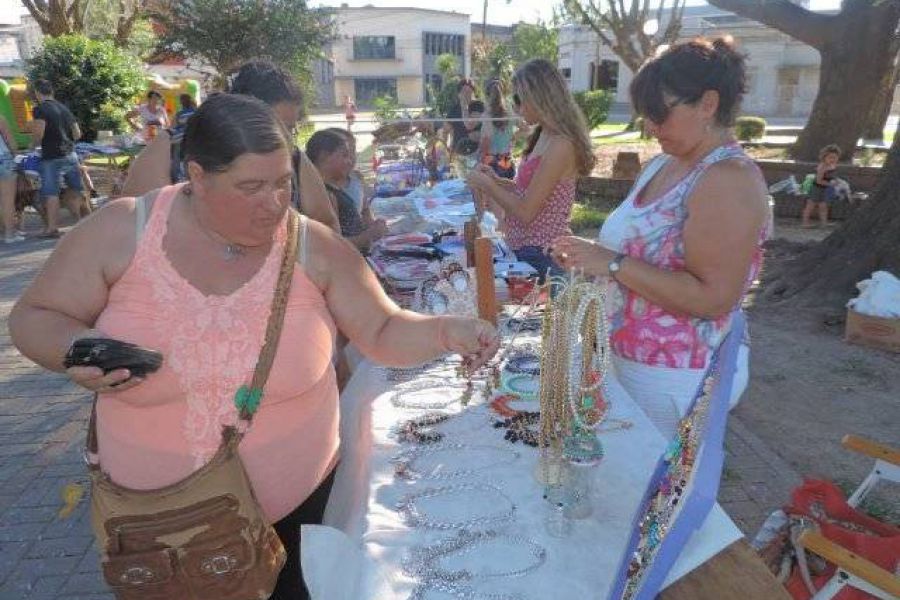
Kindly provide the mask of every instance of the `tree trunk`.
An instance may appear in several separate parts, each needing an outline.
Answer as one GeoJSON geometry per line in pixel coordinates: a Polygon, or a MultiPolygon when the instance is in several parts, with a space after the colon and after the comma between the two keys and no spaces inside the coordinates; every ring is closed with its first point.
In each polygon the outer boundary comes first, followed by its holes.
{"type": "Polygon", "coordinates": [[[900,278],[900,123],[884,168],[884,176],[881,184],[864,206],[860,207],[843,225],[824,240],[782,266],[766,274],[764,298],[783,301],[800,306],[826,306],[830,308],[841,308],[856,292],[855,283],[869,277],[875,270],[887,270],[900,278]]]}
{"type": "Polygon", "coordinates": [[[851,158],[866,122],[860,115],[868,115],[886,75],[892,74],[896,54],[884,51],[893,46],[898,22],[900,18],[900,3],[886,2],[874,7],[869,2],[845,2],[838,26],[831,28],[820,49],[821,59],[819,89],[806,126],[791,149],[792,158],[817,162],[819,149],[830,143],[837,143],[843,150],[845,159],[851,158]]]}
{"type": "MultiPolygon", "coordinates": [[[[891,110],[896,88],[900,80],[900,56],[895,61],[894,70],[886,72],[879,89],[878,94],[866,120],[862,134],[863,139],[883,140],[885,126],[891,110]]],[[[900,38],[897,38],[897,46],[900,46],[900,38]]]]}

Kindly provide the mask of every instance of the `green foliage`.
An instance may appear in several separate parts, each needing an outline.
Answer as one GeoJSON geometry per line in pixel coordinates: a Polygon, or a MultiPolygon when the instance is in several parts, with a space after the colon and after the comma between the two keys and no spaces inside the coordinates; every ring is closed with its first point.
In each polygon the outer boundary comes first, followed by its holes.
{"type": "Polygon", "coordinates": [[[588,91],[578,92],[574,94],[575,101],[581,109],[586,119],[590,129],[594,129],[605,121],[609,113],[609,110],[612,103],[612,95],[609,91],[603,90],[597,90],[593,91],[588,91]]]}
{"type": "Polygon", "coordinates": [[[746,141],[763,137],[766,131],[767,123],[765,119],[758,117],[744,116],[746,117],[740,117],[736,120],[735,129],[736,136],[739,140],[746,141]]]}
{"type": "Polygon", "coordinates": [[[448,80],[460,73],[459,61],[455,55],[449,53],[445,53],[438,56],[435,60],[435,67],[444,80],[448,80]]]}
{"type": "MultiPolygon", "coordinates": [[[[135,18],[131,27],[127,32],[125,39],[118,40],[120,21],[128,18],[128,14],[123,14],[121,10],[119,0],[90,0],[85,11],[83,33],[93,39],[110,41],[140,59],[145,59],[151,56],[158,42],[149,19],[143,16],[135,18]]],[[[140,10],[136,5],[134,10],[140,10]]]]}
{"type": "Polygon", "coordinates": [[[457,77],[449,80],[445,80],[440,90],[436,94],[432,94],[432,103],[428,108],[431,113],[442,116],[447,116],[457,101],[458,91],[458,81],[457,77]]]}
{"type": "Polygon", "coordinates": [[[321,56],[322,50],[335,36],[335,25],[330,13],[324,9],[310,9],[304,0],[162,0],[163,7],[154,16],[165,32],[160,39],[160,50],[198,59],[212,65],[222,76],[249,59],[263,57],[292,70],[302,72],[312,60],[321,56]]]}
{"type": "Polygon", "coordinates": [[[298,148],[305,148],[306,144],[315,132],[315,124],[310,121],[305,121],[298,126],[295,135],[295,142],[298,148]]]}
{"type": "Polygon", "coordinates": [[[53,85],[56,98],[68,106],[75,116],[88,140],[93,140],[98,129],[121,129],[125,110],[131,106],[144,89],[145,83],[141,64],[131,55],[114,46],[112,42],[89,39],[82,35],[67,35],[54,38],[45,38],[44,45],[27,63],[26,71],[29,80],[46,79],[53,85]]]}
{"type": "Polygon", "coordinates": [[[504,89],[510,89],[513,72],[517,66],[510,48],[507,44],[490,40],[477,40],[473,42],[472,61],[472,73],[478,89],[484,90],[488,81],[500,80],[504,89]]]}
{"type": "Polygon", "coordinates": [[[373,100],[374,111],[374,116],[377,122],[382,125],[391,120],[395,119],[401,110],[398,100],[393,95],[384,95],[373,100]]]}
{"type": "Polygon", "coordinates": [[[539,58],[546,59],[554,65],[558,63],[558,28],[540,20],[537,24],[521,23],[517,25],[513,37],[511,54],[516,66],[520,65],[529,60],[539,58]]]}
{"type": "Polygon", "coordinates": [[[609,214],[586,204],[574,203],[570,219],[570,226],[573,232],[577,233],[586,230],[600,228],[609,214]]]}

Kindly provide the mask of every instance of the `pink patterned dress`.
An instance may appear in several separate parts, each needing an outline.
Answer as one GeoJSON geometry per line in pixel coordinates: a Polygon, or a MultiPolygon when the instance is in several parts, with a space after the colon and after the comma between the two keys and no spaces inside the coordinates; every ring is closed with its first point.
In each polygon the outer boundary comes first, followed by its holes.
{"type": "MultiPolygon", "coordinates": [[[[558,237],[571,234],[569,221],[576,190],[575,178],[567,178],[559,181],[535,218],[529,225],[511,215],[507,216],[505,221],[506,227],[505,234],[508,245],[514,251],[524,247],[546,247],[558,237]]],[[[523,197],[541,162],[541,155],[531,155],[522,161],[515,180],[517,192],[523,197]]]]}
{"type": "MultiPolygon", "coordinates": [[[[677,184],[660,197],[642,205],[636,203],[646,184],[668,160],[667,156],[658,157],[649,163],[627,198],[607,219],[600,234],[600,241],[603,245],[668,271],[685,270],[684,224],[688,216],[687,201],[697,181],[709,167],[720,161],[733,159],[751,161],[737,143],[717,147],[701,161],[677,184]]],[[[619,284],[614,284],[614,292],[611,296],[611,347],[618,357],[646,365],[679,369],[704,369],[713,350],[729,330],[730,313],[715,319],[706,319],[671,313],[619,284]]],[[[770,228],[767,224],[760,232],[759,241],[745,279],[745,292],[758,275],[763,258],[762,244],[768,237],[770,228]]]]}

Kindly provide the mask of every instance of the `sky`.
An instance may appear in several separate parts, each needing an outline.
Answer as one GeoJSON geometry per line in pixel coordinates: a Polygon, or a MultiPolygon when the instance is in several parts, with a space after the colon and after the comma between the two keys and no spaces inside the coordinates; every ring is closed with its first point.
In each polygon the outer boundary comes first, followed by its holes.
{"type": "MultiPolygon", "coordinates": [[[[511,0],[507,5],[506,0],[490,0],[488,7],[488,22],[494,24],[507,25],[522,21],[531,22],[541,19],[547,20],[552,16],[553,6],[558,3],[551,0],[511,0]]],[[[382,7],[408,7],[433,8],[437,6],[445,6],[433,0],[311,0],[309,4],[336,7],[344,3],[354,6],[372,5],[382,7]]],[[[9,23],[17,21],[17,16],[25,11],[19,0],[0,0],[0,23],[9,23]]],[[[455,10],[470,14],[473,22],[482,22],[483,0],[456,0],[453,4],[455,10]]],[[[836,8],[839,4],[839,0],[812,0],[811,7],[815,9],[836,8]]],[[[689,4],[699,4],[698,0],[688,0],[689,4]]]]}
{"type": "MultiPolygon", "coordinates": [[[[553,7],[560,3],[553,0],[512,0],[507,4],[506,0],[490,0],[488,6],[488,24],[508,25],[522,21],[527,22],[535,22],[538,18],[549,21],[553,12],[553,7]]],[[[336,7],[344,3],[352,7],[371,5],[379,7],[406,7],[435,8],[439,6],[447,6],[432,0],[312,0],[309,4],[336,7]]],[[[453,10],[470,14],[472,22],[481,23],[483,11],[483,0],[457,0],[452,3],[453,10]]],[[[811,0],[811,9],[826,9],[839,7],[840,0],[811,0]]],[[[698,0],[688,0],[688,4],[703,4],[698,0]]],[[[2,2],[10,0],[0,0],[2,2]]]]}

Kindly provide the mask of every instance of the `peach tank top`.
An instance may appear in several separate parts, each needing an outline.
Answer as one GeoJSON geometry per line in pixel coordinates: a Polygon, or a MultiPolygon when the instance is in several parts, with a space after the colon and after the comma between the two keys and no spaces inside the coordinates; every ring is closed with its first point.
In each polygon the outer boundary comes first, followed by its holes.
{"type": "MultiPolygon", "coordinates": [[[[162,248],[171,209],[180,186],[169,186],[158,193],[131,264],[110,291],[107,305],[94,326],[112,337],[159,350],[164,356],[163,367],[140,385],[121,393],[100,395],[98,403],[98,435],[101,466],[116,483],[136,489],[154,489],[180,481],[211,458],[219,445],[222,426],[236,423],[235,391],[250,380],[261,348],[286,236],[286,218],[278,229],[275,242],[261,269],[243,286],[227,296],[204,295],[174,269],[162,248]]],[[[306,220],[301,225],[301,258],[295,267],[281,340],[260,407],[239,450],[256,495],[272,523],[287,515],[315,490],[337,461],[339,408],[336,381],[332,363],[335,326],[320,289],[307,277],[304,267],[306,220]]]]}

